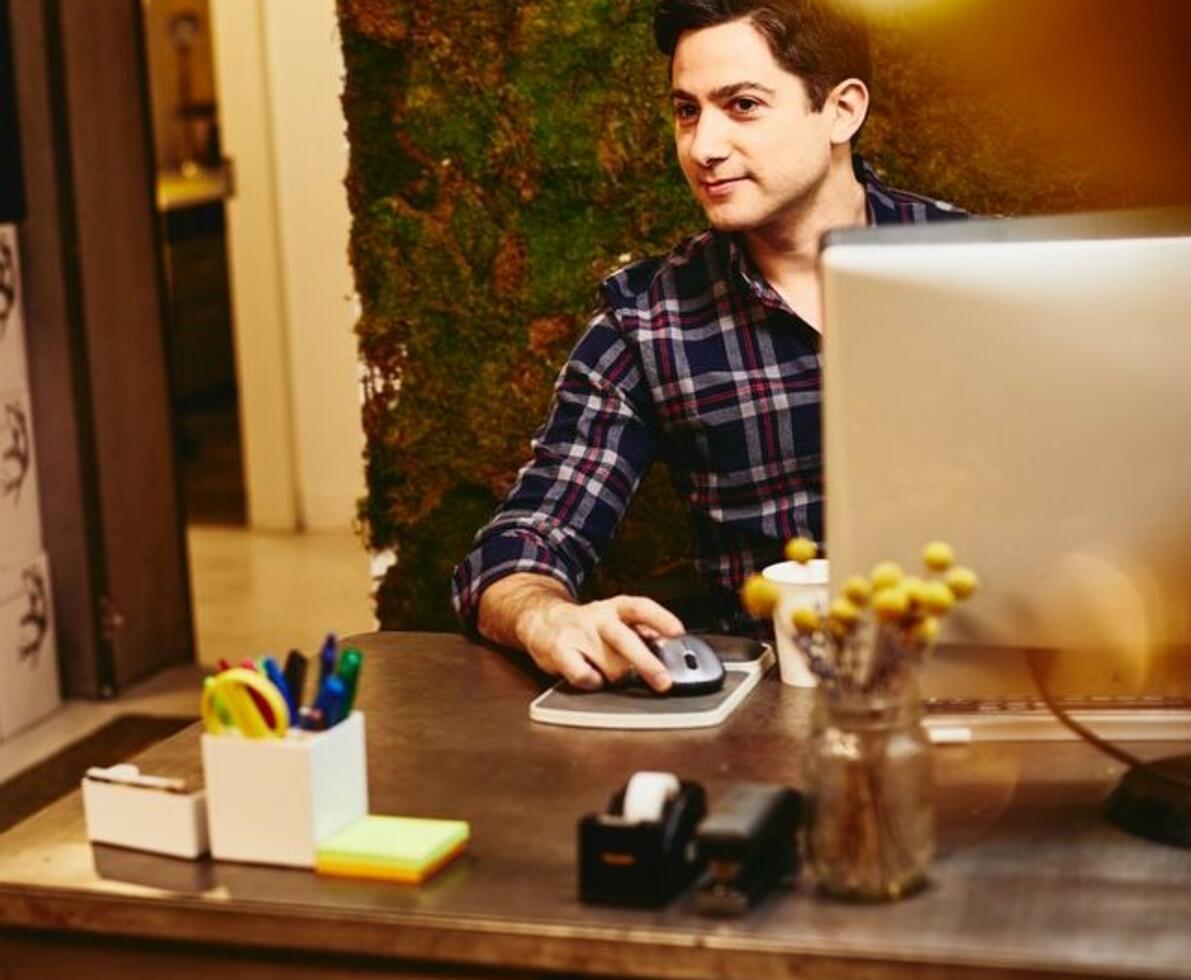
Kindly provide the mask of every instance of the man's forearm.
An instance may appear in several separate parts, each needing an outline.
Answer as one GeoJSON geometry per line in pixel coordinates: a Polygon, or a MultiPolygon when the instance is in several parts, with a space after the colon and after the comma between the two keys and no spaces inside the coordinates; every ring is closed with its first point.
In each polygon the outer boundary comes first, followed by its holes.
{"type": "Polygon", "coordinates": [[[532,573],[516,573],[496,581],[482,593],[477,618],[477,630],[489,640],[500,645],[525,650],[529,644],[529,633],[542,614],[559,604],[574,605],[574,601],[566,587],[559,581],[547,575],[532,573]]]}

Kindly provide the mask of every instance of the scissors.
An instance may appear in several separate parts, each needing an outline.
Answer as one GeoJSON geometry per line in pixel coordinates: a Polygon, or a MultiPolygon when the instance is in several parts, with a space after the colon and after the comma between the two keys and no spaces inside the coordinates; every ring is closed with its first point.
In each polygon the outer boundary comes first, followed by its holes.
{"type": "Polygon", "coordinates": [[[205,729],[212,734],[222,734],[230,727],[236,728],[244,736],[250,738],[284,737],[290,722],[289,709],[282,694],[266,677],[255,671],[244,668],[232,668],[205,679],[202,692],[201,713],[205,729]],[[272,713],[272,725],[256,705],[250,692],[254,692],[267,704],[272,713]]]}

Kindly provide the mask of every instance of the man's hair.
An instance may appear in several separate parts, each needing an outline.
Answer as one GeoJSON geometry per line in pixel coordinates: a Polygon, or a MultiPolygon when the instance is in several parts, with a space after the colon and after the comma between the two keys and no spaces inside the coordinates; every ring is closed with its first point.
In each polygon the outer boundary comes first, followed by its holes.
{"type": "Polygon", "coordinates": [[[746,18],[763,36],[778,64],[804,81],[813,111],[821,110],[831,89],[846,78],[858,78],[868,86],[871,73],[871,59],[867,29],[859,15],[846,0],[659,0],[654,19],[654,32],[658,50],[672,58],[682,33],[746,18]]]}

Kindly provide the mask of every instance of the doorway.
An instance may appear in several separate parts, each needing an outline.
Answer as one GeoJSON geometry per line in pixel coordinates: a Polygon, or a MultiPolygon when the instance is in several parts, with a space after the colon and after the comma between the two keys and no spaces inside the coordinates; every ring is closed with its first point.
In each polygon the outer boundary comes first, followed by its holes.
{"type": "Polygon", "coordinates": [[[172,412],[186,523],[243,526],[247,520],[239,393],[236,369],[226,233],[227,204],[232,192],[231,165],[222,152],[214,65],[211,16],[207,0],[143,0],[142,9],[156,172],[156,201],[166,281],[168,344],[173,397],[172,412]]]}

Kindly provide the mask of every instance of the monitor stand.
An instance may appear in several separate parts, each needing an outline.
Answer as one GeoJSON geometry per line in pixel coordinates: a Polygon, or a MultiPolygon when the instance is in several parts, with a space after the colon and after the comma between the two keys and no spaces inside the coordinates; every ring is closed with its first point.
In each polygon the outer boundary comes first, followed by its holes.
{"type": "Polygon", "coordinates": [[[1135,766],[1127,771],[1106,801],[1104,811],[1106,818],[1119,827],[1138,836],[1183,847],[1191,847],[1191,754],[1162,758],[1142,766],[1135,766]]]}

